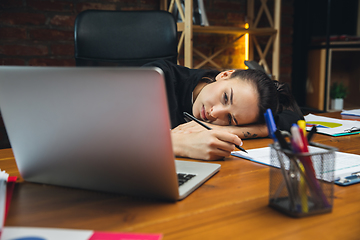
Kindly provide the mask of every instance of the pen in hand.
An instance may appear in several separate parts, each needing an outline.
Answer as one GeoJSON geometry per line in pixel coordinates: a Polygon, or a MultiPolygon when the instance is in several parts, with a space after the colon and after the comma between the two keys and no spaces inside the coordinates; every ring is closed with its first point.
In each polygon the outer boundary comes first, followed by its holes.
{"type": "MultiPolygon", "coordinates": [[[[188,113],[187,112],[183,112],[184,115],[187,119],[192,120],[199,124],[208,130],[211,130],[211,128],[194,117],[188,113]]],[[[247,151],[243,148],[238,145],[235,144],[235,147],[242,151],[246,152],[247,154],[247,151]]]]}

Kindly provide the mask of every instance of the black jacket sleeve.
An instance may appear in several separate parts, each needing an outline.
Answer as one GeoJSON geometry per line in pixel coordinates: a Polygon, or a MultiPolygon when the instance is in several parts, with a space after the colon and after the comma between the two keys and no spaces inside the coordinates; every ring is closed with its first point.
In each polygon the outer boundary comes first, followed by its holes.
{"type": "Polygon", "coordinates": [[[279,130],[284,130],[290,132],[290,129],[293,123],[297,123],[297,121],[302,119],[299,115],[294,112],[290,110],[283,110],[283,111],[277,114],[275,114],[274,118],[276,125],[279,130]]]}

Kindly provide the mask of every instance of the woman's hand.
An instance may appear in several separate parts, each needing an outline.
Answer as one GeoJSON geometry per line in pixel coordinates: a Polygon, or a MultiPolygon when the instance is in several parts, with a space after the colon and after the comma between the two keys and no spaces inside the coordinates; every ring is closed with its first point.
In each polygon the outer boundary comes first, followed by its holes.
{"type": "MultiPolygon", "coordinates": [[[[194,121],[190,121],[190,122],[185,123],[178,126],[171,131],[174,132],[186,132],[188,133],[193,132],[208,131],[207,129],[206,129],[202,126],[194,121]]],[[[208,125],[209,124],[204,122],[204,124],[208,125]]]]}
{"type": "Polygon", "coordinates": [[[211,130],[204,129],[204,128],[196,123],[193,125],[191,121],[190,123],[183,124],[172,130],[171,137],[172,135],[172,142],[173,148],[175,155],[185,157],[207,160],[217,160],[229,156],[231,152],[235,150],[235,144],[242,146],[242,140],[236,135],[225,131],[211,130]],[[197,124],[200,128],[195,127],[197,124]]]}

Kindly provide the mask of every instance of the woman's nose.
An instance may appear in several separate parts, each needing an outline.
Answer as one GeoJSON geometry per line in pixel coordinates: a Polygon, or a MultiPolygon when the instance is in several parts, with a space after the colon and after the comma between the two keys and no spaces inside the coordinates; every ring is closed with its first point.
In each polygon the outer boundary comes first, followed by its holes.
{"type": "Polygon", "coordinates": [[[214,118],[218,119],[223,117],[226,113],[226,109],[222,106],[218,105],[214,106],[211,109],[210,115],[214,118]]]}

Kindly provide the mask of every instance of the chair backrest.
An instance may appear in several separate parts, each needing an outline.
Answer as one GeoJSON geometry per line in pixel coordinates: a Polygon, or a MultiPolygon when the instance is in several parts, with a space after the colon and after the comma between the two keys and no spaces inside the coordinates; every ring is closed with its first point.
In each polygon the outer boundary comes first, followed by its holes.
{"type": "Polygon", "coordinates": [[[74,31],[75,47],[75,57],[77,66],[140,66],[148,62],[154,61],[158,59],[166,59],[176,63],[177,61],[177,30],[176,21],[171,13],[164,11],[117,11],[95,10],[88,10],[80,13],[76,18],[74,31]]]}

